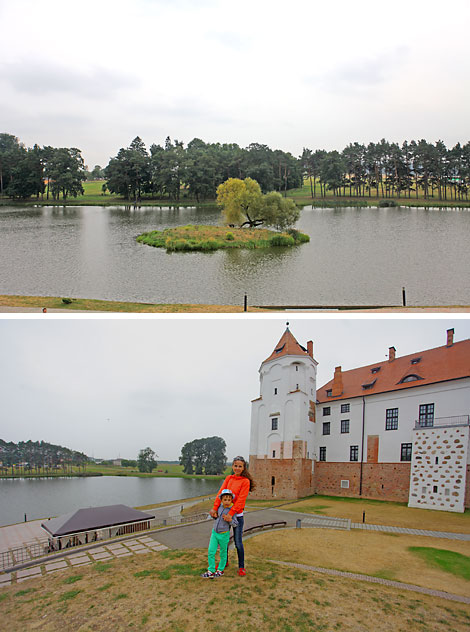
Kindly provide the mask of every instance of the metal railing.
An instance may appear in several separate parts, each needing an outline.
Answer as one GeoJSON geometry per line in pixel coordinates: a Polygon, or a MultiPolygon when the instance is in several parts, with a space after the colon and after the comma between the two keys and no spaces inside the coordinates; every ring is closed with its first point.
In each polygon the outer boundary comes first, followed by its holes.
{"type": "Polygon", "coordinates": [[[415,429],[431,428],[453,426],[466,426],[470,425],[470,415],[460,415],[454,416],[437,418],[429,419],[415,420],[415,429]]]}

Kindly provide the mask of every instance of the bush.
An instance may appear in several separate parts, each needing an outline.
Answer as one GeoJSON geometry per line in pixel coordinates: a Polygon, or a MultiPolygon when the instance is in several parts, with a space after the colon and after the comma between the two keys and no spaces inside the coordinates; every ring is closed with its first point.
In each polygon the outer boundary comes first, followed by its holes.
{"type": "Polygon", "coordinates": [[[310,241],[310,237],[307,235],[302,233],[296,229],[292,228],[290,228],[286,230],[287,234],[291,236],[294,239],[295,243],[305,243],[310,241]]]}
{"type": "Polygon", "coordinates": [[[393,200],[381,200],[379,203],[379,207],[383,208],[384,207],[396,207],[399,205],[393,200]]]}
{"type": "Polygon", "coordinates": [[[67,305],[72,303],[72,299],[70,298],[62,298],[62,302],[67,305]]]}
{"type": "Polygon", "coordinates": [[[235,240],[235,238],[232,232],[227,232],[225,238],[227,241],[231,241],[235,240]]]}
{"type": "Polygon", "coordinates": [[[274,236],[273,236],[270,241],[271,245],[274,246],[291,246],[295,244],[295,241],[293,237],[289,235],[283,234],[279,234],[274,236]]]}

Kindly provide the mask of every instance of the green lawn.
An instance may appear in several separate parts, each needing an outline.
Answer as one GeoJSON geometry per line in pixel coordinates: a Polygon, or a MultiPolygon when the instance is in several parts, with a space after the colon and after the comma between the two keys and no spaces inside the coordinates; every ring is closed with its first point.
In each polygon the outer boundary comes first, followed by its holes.
{"type": "Polygon", "coordinates": [[[470,580],[470,557],[457,552],[429,547],[420,547],[412,546],[407,549],[421,558],[432,567],[437,568],[466,580],[470,580]]]}

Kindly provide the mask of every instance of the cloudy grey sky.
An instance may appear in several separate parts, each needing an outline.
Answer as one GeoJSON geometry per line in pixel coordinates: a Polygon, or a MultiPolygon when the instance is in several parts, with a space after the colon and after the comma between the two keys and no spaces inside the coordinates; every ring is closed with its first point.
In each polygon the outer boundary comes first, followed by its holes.
{"type": "MultiPolygon", "coordinates": [[[[286,318],[194,318],[59,318],[49,314],[47,318],[0,318],[0,394],[1,408],[0,437],[6,441],[44,440],[82,451],[91,456],[106,458],[135,458],[142,447],[151,446],[164,461],[178,459],[183,444],[196,438],[216,435],[225,438],[229,459],[240,453],[248,456],[251,400],[259,396],[259,369],[261,362],[270,355],[285,329],[286,318]]],[[[389,346],[396,346],[398,356],[445,345],[447,328],[455,327],[455,341],[470,338],[470,319],[457,317],[446,319],[314,318],[298,316],[289,320],[291,331],[304,347],[311,338],[314,343],[314,356],[319,362],[317,388],[332,378],[335,366],[341,365],[344,370],[386,360],[389,346]]]]}
{"type": "Polygon", "coordinates": [[[0,0],[0,131],[16,135],[27,145],[79,146],[88,165],[104,165],[138,134],[148,146],[154,142],[162,145],[167,134],[186,143],[196,136],[208,142],[264,143],[300,155],[304,146],[314,149],[342,149],[350,142],[397,141],[425,138],[431,142],[441,139],[449,146],[469,140],[470,71],[469,0],[396,0],[392,3],[369,0],[292,0],[287,3],[276,0],[125,0],[0,0]]]}

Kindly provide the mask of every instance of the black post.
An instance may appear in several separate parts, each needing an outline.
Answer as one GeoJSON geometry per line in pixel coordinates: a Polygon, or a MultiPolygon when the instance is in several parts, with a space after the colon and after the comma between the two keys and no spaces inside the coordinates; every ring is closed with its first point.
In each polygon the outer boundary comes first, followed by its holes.
{"type": "Polygon", "coordinates": [[[25,512],[24,517],[24,522],[27,522],[27,515],[25,512]]]}
{"type": "Polygon", "coordinates": [[[365,523],[365,511],[363,511],[363,513],[362,522],[365,523]]]}
{"type": "Polygon", "coordinates": [[[402,297],[403,305],[405,308],[406,304],[406,292],[405,287],[402,287],[402,297]]]}
{"type": "Polygon", "coordinates": [[[244,312],[247,312],[247,295],[245,292],[244,299],[244,312]]]}

